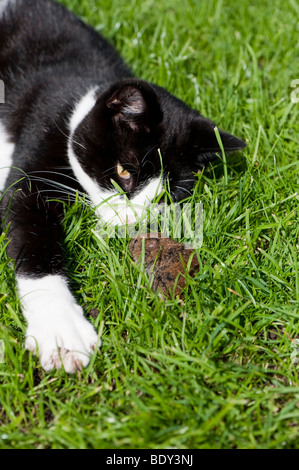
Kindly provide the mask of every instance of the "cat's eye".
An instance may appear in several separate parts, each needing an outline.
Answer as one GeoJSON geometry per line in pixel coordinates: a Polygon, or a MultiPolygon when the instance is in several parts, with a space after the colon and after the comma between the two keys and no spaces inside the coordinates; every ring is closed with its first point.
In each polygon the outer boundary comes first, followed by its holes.
{"type": "Polygon", "coordinates": [[[117,174],[123,179],[129,179],[131,175],[130,172],[123,168],[123,166],[119,163],[117,163],[117,174]]]}

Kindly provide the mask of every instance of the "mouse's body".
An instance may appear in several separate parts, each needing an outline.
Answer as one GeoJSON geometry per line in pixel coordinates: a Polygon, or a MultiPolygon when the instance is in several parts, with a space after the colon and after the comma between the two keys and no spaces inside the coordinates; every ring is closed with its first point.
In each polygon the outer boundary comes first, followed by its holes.
{"type": "Polygon", "coordinates": [[[164,238],[160,233],[156,234],[151,233],[139,236],[131,240],[129,248],[135,262],[142,262],[143,258],[143,242],[144,244],[144,267],[146,272],[150,279],[154,276],[152,285],[152,289],[165,295],[171,295],[175,287],[174,296],[180,295],[185,285],[185,274],[190,256],[193,257],[187,271],[191,275],[195,274],[199,265],[197,257],[193,249],[188,249],[181,243],[169,238],[164,238]]]}

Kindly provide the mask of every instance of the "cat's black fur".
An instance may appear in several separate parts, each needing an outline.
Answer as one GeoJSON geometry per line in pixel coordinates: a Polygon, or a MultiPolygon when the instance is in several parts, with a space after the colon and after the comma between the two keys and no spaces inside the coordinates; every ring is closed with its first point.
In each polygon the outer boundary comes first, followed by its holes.
{"type": "MultiPolygon", "coordinates": [[[[71,117],[78,103],[91,88],[97,87],[95,105],[74,130],[71,144],[81,168],[101,189],[112,190],[111,178],[132,198],[161,172],[160,149],[163,161],[163,177],[168,178],[173,199],[179,201],[190,193],[194,179],[193,173],[215,158],[215,152],[220,150],[214,132],[214,124],[160,87],[135,78],[119,56],[106,40],[60,5],[51,0],[0,0],[0,79],[5,83],[5,104],[0,104],[0,133],[6,133],[2,138],[2,151],[8,153],[9,141],[15,145],[12,157],[12,167],[6,181],[1,203],[2,218],[10,225],[9,234],[8,255],[16,261],[17,273],[20,279],[38,279],[50,275],[63,275],[63,265],[61,224],[63,209],[58,200],[66,199],[70,191],[89,191],[76,177],[70,164],[68,147],[71,117]],[[122,178],[117,171],[117,162],[130,174],[130,179],[122,178]]],[[[56,321],[49,327],[53,332],[52,347],[44,347],[48,340],[39,337],[38,317],[34,316],[40,305],[38,298],[27,305],[27,320],[44,358],[42,365],[46,370],[62,365],[54,350],[57,345],[61,347],[61,355],[66,354],[64,365],[67,371],[75,371],[81,359],[64,352],[81,345],[78,328],[77,343],[68,337],[68,327],[60,332],[56,321]]],[[[226,132],[220,131],[224,148],[229,151],[244,148],[244,142],[226,132]]],[[[65,286],[61,299],[73,308],[65,286]]],[[[94,335],[82,324],[87,331],[86,339],[94,335]]],[[[62,315],[68,315],[67,308],[63,306],[62,315]]],[[[0,136],[0,170],[2,165],[0,136]]],[[[46,296],[43,306],[49,305],[46,296]]],[[[54,292],[51,301],[56,302],[54,292]]],[[[27,295],[30,291],[20,290],[27,295]]]]}

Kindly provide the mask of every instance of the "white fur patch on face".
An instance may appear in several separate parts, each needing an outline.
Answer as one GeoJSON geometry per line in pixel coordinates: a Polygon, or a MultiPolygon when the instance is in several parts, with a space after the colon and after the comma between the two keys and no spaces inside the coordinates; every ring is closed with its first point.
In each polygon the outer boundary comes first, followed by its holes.
{"type": "Polygon", "coordinates": [[[96,208],[96,212],[103,222],[108,223],[113,226],[120,225],[132,224],[141,220],[146,215],[146,211],[156,196],[160,194],[163,188],[162,183],[162,177],[156,177],[152,179],[133,197],[130,200],[122,195],[118,194],[113,195],[99,204],[96,208]]]}
{"type": "Polygon", "coordinates": [[[119,225],[132,224],[141,220],[145,216],[147,208],[149,207],[155,197],[159,195],[163,189],[161,177],[155,177],[150,180],[147,184],[143,186],[142,190],[129,200],[123,198],[119,203],[118,207],[116,207],[116,213],[113,207],[111,211],[112,225],[119,225]],[[112,210],[114,214],[112,218],[112,210]]]}
{"type": "Polygon", "coordinates": [[[72,373],[89,363],[90,356],[98,342],[97,335],[92,325],[84,318],[82,309],[76,302],[68,288],[66,280],[62,276],[56,275],[48,275],[41,278],[34,279],[17,276],[17,282],[19,294],[23,308],[23,314],[28,323],[26,335],[25,347],[35,353],[39,352],[39,356],[42,367],[47,371],[55,368],[59,369],[63,366],[66,372],[72,373]]]}
{"type": "Polygon", "coordinates": [[[0,191],[4,191],[6,181],[12,164],[12,156],[14,151],[15,145],[9,141],[9,136],[3,124],[0,121],[0,191]]]}

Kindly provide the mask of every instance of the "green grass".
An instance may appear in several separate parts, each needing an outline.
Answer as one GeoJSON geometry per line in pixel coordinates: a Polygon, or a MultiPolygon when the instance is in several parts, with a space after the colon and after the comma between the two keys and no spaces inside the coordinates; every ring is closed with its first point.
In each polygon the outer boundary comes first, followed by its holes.
{"type": "Polygon", "coordinates": [[[0,365],[0,448],[299,448],[299,367],[296,363],[296,339],[299,335],[298,292],[298,143],[299,103],[291,103],[291,81],[298,78],[298,4],[293,0],[249,1],[145,0],[64,0],[67,5],[109,38],[116,46],[138,76],[163,86],[217,122],[219,126],[247,140],[248,148],[237,158],[227,157],[226,172],[221,164],[199,175],[194,200],[204,202],[204,235],[202,248],[198,252],[201,270],[195,279],[189,279],[184,301],[172,300],[164,302],[144,285],[144,278],[128,256],[128,239],[110,239],[104,247],[92,230],[97,222],[88,209],[80,203],[67,211],[65,224],[70,276],[78,300],[85,310],[98,309],[99,314],[94,323],[97,329],[102,329],[103,346],[85,370],[69,377],[63,371],[45,373],[34,356],[23,350],[25,327],[15,292],[13,269],[5,254],[5,233],[0,237],[0,287],[1,337],[5,343],[5,362],[0,365]]]}

